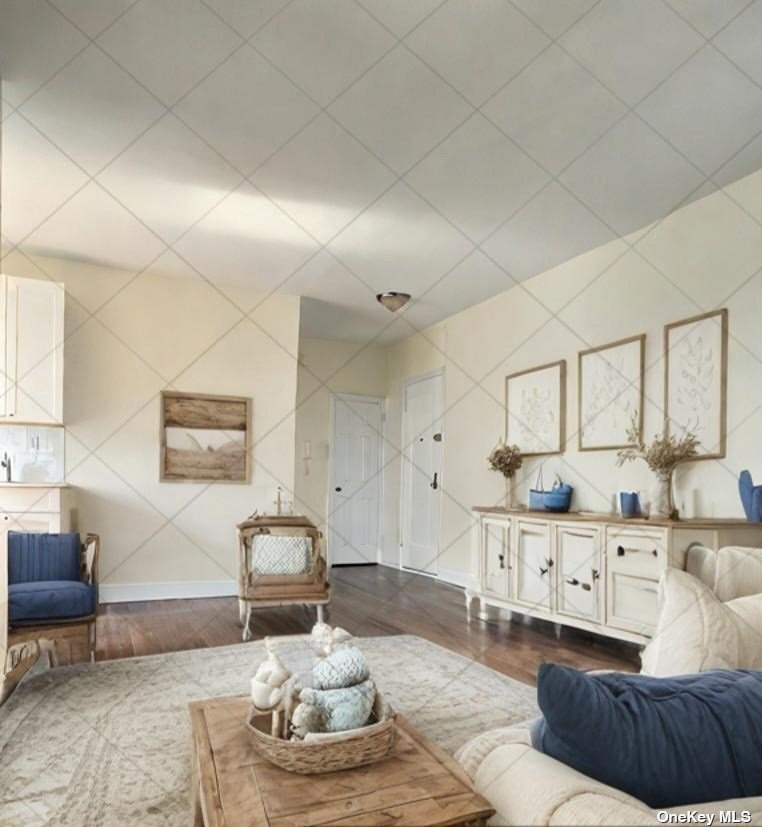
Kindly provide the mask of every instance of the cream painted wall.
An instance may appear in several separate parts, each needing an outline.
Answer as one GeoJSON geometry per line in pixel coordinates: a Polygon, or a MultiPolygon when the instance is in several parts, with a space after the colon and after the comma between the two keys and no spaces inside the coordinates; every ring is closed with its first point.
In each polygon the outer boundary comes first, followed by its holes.
{"type": "Polygon", "coordinates": [[[76,487],[79,529],[102,535],[102,596],[109,600],[142,594],[152,597],[232,592],[237,568],[235,525],[256,509],[270,508],[278,485],[293,492],[299,321],[299,297],[284,295],[265,296],[251,291],[233,288],[216,289],[204,281],[163,277],[159,268],[133,279],[133,274],[75,262],[11,254],[3,262],[4,271],[14,275],[51,278],[66,284],[65,401],[67,480],[76,487]],[[253,470],[250,484],[159,483],[159,393],[162,388],[246,396],[253,398],[253,470]]]}
{"type": "MultiPolygon", "coordinates": [[[[614,508],[615,494],[620,488],[649,488],[650,476],[643,462],[616,468],[614,451],[577,452],[577,351],[644,331],[647,335],[645,430],[649,438],[661,427],[663,396],[662,325],[725,305],[730,313],[727,456],[724,460],[698,462],[685,467],[680,475],[678,503],[686,515],[743,517],[737,491],[737,473],[747,467],[762,482],[762,330],[760,326],[762,299],[762,171],[683,208],[656,225],[588,253],[525,282],[389,349],[388,439],[400,443],[402,386],[406,379],[440,365],[446,369],[441,569],[470,571],[471,505],[498,503],[503,495],[502,478],[487,469],[485,457],[504,431],[504,377],[512,372],[562,358],[567,359],[567,451],[545,462],[545,479],[557,472],[575,487],[574,508],[608,511],[614,508]]],[[[395,564],[399,561],[399,463],[390,465],[386,476],[385,561],[395,564]]],[[[523,502],[538,470],[539,460],[529,460],[522,471],[518,487],[523,502]]]]}
{"type": "Polygon", "coordinates": [[[299,345],[300,362],[298,373],[298,385],[296,419],[296,462],[295,475],[296,509],[310,517],[321,527],[325,527],[328,489],[330,428],[330,399],[332,393],[348,393],[385,398],[387,385],[386,368],[387,363],[386,350],[382,346],[312,338],[301,338],[299,345]],[[302,460],[304,442],[311,442],[311,460],[302,460]]]}

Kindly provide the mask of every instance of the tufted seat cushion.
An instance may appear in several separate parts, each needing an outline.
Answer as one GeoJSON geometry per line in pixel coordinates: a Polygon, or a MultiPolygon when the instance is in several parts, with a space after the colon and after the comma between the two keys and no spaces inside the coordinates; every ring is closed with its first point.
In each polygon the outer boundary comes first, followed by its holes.
{"type": "Polygon", "coordinates": [[[93,586],[79,581],[59,580],[55,581],[23,582],[11,584],[8,588],[8,621],[11,626],[31,625],[49,621],[88,616],[95,613],[95,590],[93,586]]]}

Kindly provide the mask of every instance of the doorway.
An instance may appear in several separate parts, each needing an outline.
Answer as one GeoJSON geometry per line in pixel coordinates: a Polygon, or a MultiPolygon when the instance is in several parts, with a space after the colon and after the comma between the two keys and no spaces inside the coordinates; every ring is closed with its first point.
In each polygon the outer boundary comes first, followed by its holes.
{"type": "Polygon", "coordinates": [[[377,564],[380,548],[381,483],[382,457],[383,400],[379,398],[344,394],[333,394],[331,413],[332,419],[327,530],[328,538],[328,556],[330,565],[377,564]]]}
{"type": "Polygon", "coordinates": [[[405,568],[437,576],[440,535],[444,400],[444,370],[439,370],[408,381],[404,389],[403,412],[403,447],[401,493],[401,566],[405,568]]]}

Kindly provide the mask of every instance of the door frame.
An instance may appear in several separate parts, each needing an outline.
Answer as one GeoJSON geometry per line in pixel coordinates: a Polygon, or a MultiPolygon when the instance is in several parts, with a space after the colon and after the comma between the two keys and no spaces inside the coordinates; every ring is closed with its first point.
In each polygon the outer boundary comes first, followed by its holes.
{"type": "MultiPolygon", "coordinates": [[[[409,568],[403,564],[404,529],[406,524],[408,503],[407,497],[408,493],[405,479],[404,464],[406,460],[405,449],[408,443],[408,435],[407,396],[408,388],[422,381],[439,378],[441,385],[441,430],[444,446],[445,436],[446,387],[445,378],[445,366],[424,372],[409,378],[404,381],[402,392],[401,431],[403,448],[401,457],[400,478],[399,534],[398,538],[399,552],[398,567],[402,570],[432,578],[439,579],[440,564],[439,557],[442,551],[441,544],[443,507],[439,508],[437,534],[436,572],[430,572],[409,568]]],[[[443,447],[438,482],[441,491],[444,477],[444,447],[443,447]]]]}
{"type": "Polygon", "coordinates": [[[334,495],[334,473],[336,405],[338,400],[376,404],[379,410],[379,420],[381,424],[381,431],[378,436],[379,444],[379,454],[378,535],[376,553],[376,564],[380,563],[382,558],[383,538],[384,490],[385,446],[385,429],[386,425],[385,398],[351,393],[330,392],[327,483],[326,502],[326,519],[325,532],[327,563],[329,570],[332,565],[333,551],[331,547],[332,531],[329,527],[328,522],[329,515],[333,514],[336,505],[334,495]]]}

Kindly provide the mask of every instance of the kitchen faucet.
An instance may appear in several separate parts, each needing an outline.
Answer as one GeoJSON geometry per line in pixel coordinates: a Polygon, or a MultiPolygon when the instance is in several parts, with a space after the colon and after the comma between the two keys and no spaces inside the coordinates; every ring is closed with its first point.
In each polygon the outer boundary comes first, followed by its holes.
{"type": "Polygon", "coordinates": [[[4,452],[4,455],[2,461],[0,461],[0,467],[5,468],[5,482],[11,482],[12,469],[11,466],[11,459],[7,452],[4,452]]]}

